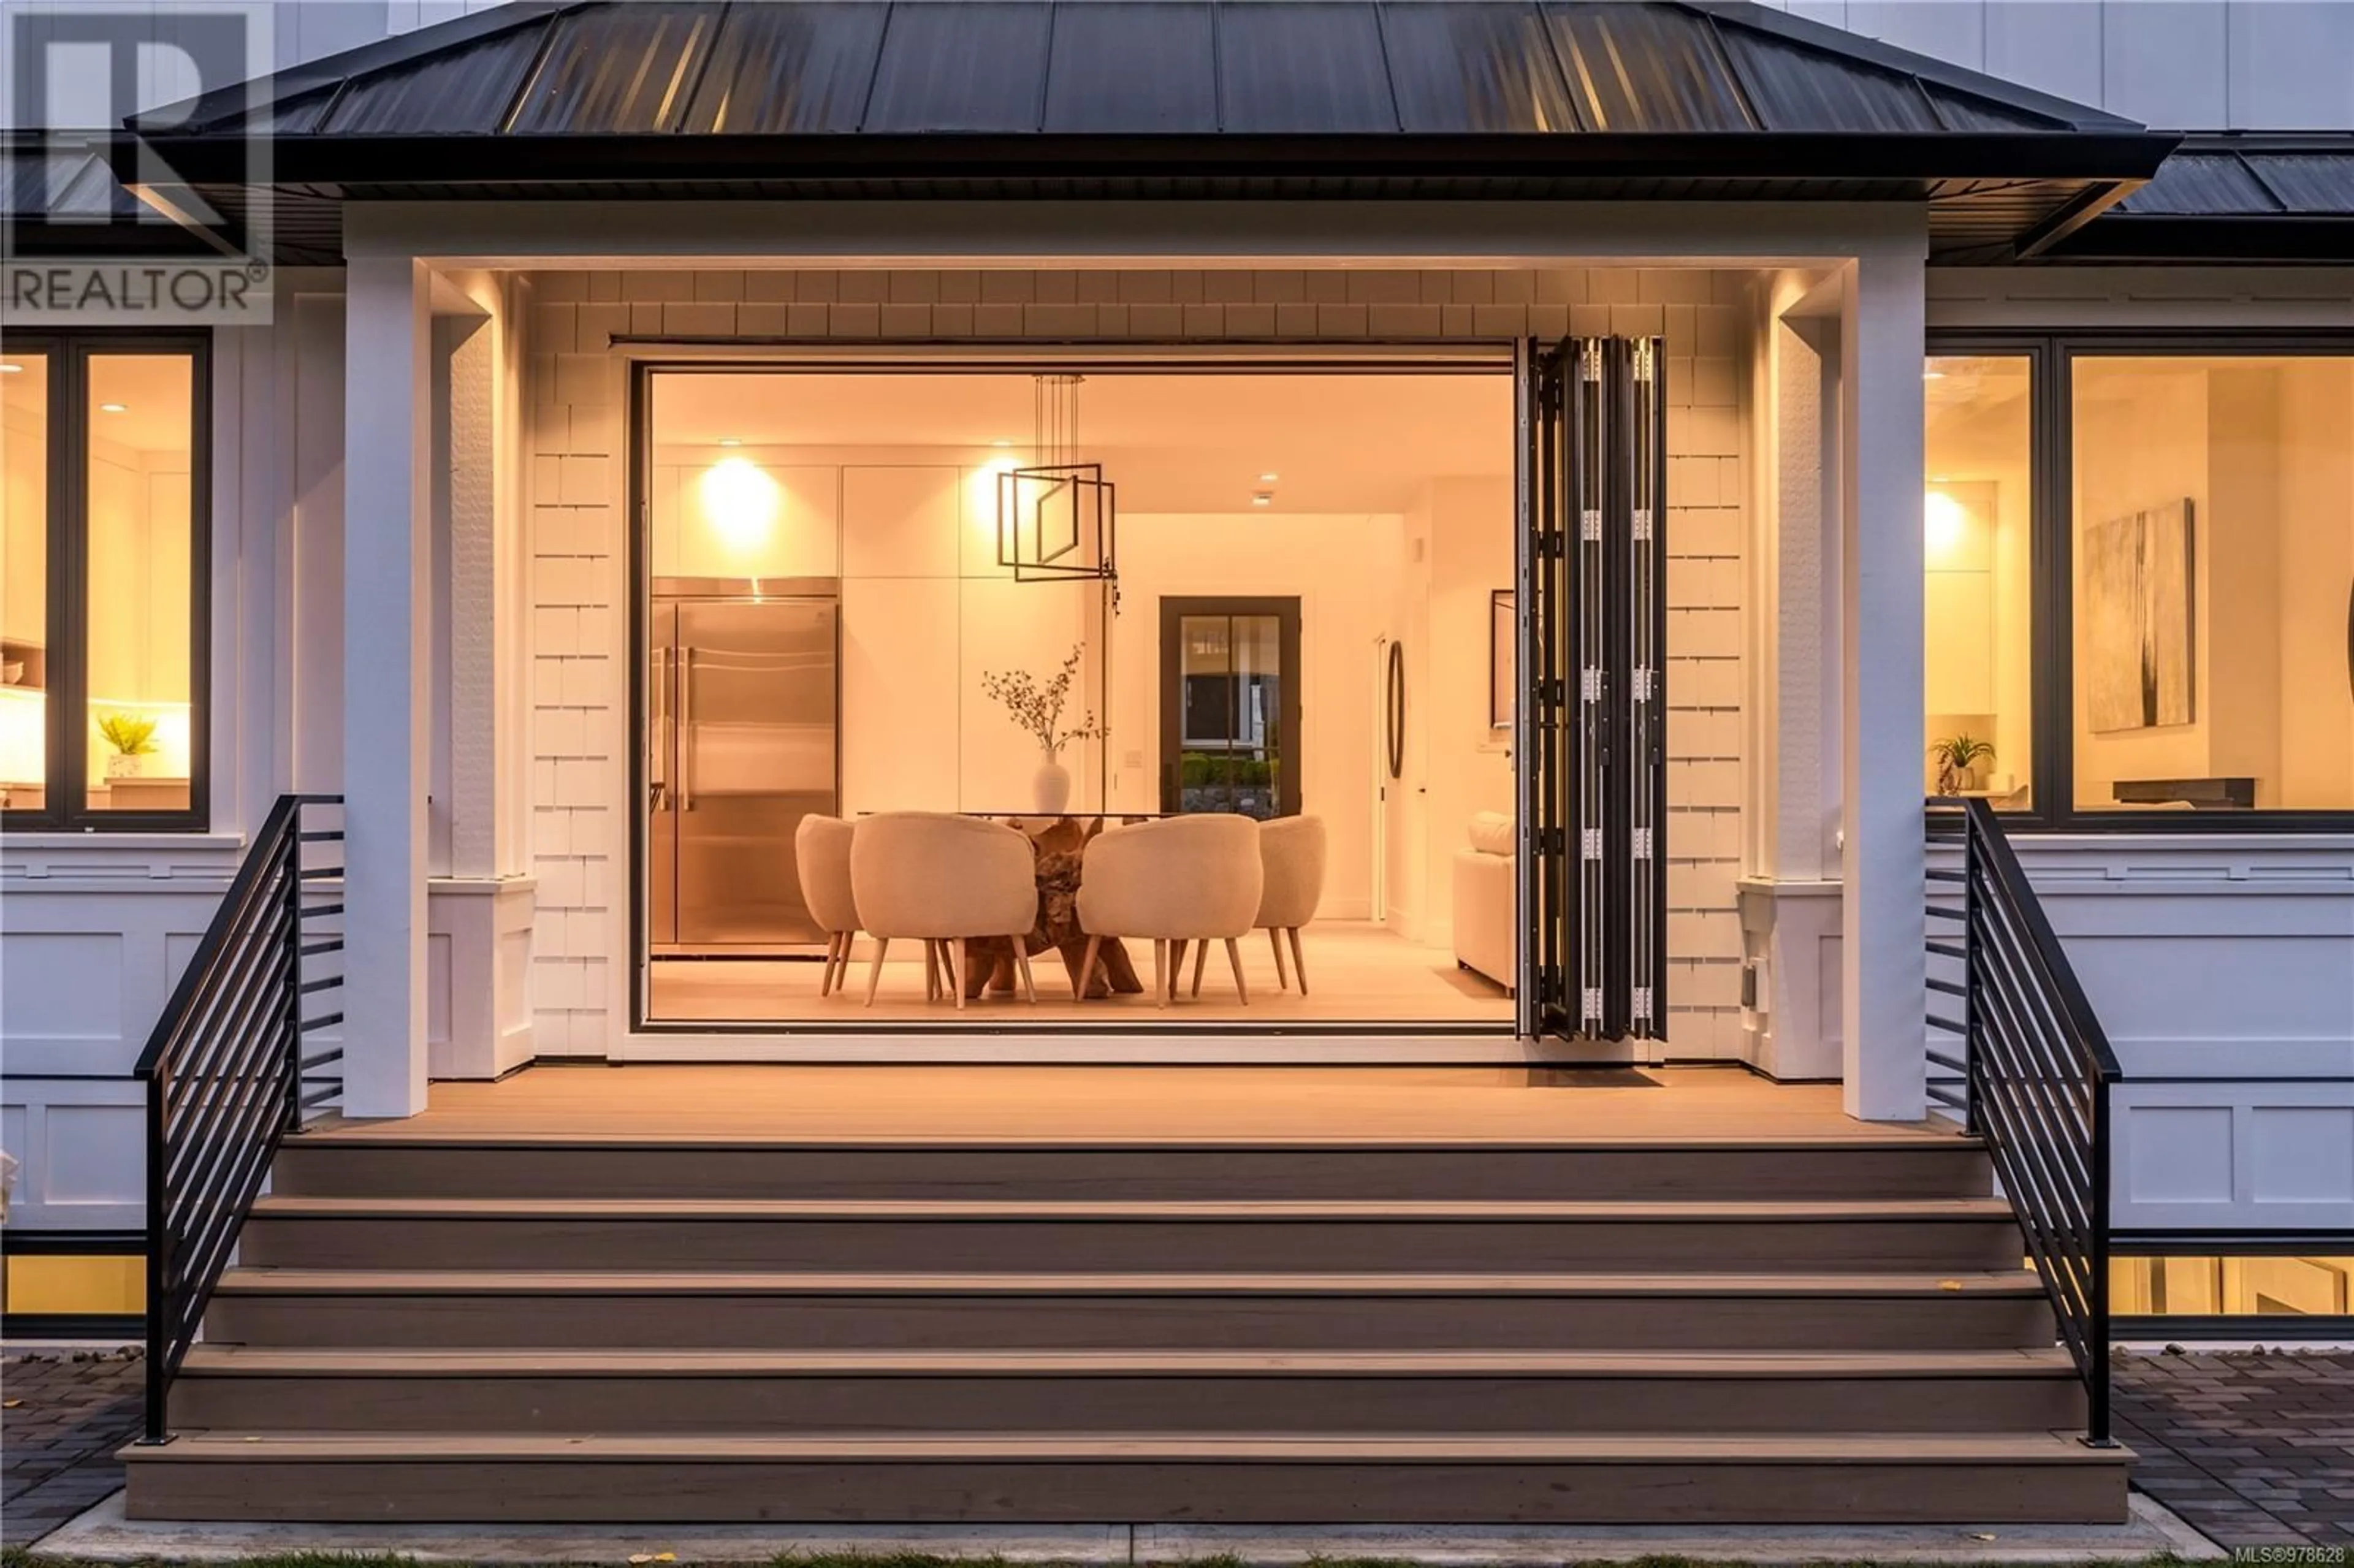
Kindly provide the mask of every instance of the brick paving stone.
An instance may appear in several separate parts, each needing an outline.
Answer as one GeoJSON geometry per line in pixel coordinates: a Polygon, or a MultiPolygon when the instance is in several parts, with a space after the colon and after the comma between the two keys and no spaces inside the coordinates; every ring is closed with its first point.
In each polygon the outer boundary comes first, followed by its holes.
{"type": "Polygon", "coordinates": [[[137,1433],[142,1413],[143,1362],[136,1350],[106,1352],[12,1351],[0,1357],[0,1544],[27,1546],[121,1487],[123,1473],[113,1454],[137,1433]]]}
{"type": "Polygon", "coordinates": [[[2310,1542],[2341,1548],[2354,1546],[2354,1488],[2347,1485],[2349,1419],[2354,1417],[2354,1351],[2326,1353],[2263,1352],[2118,1356],[2114,1403],[2117,1436],[2140,1454],[2135,1484],[2226,1548],[2310,1542]]]}

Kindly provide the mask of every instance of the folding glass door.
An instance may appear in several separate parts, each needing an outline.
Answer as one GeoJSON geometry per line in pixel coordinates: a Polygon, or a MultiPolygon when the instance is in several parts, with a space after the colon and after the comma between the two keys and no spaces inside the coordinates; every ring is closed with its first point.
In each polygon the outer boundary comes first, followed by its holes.
{"type": "Polygon", "coordinates": [[[1520,368],[1522,434],[1519,652],[1522,674],[1515,723],[1522,796],[1521,907],[1523,945],[1518,1000],[1521,1033],[1600,1042],[1664,1039],[1666,1016],[1665,433],[1661,344],[1656,339],[1573,338],[1523,345],[1520,368]]]}

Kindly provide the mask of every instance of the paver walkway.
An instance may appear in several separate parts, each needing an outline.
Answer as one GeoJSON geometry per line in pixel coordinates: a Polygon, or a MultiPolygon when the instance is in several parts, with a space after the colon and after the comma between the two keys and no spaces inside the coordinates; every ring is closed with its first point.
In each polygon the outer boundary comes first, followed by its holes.
{"type": "Polygon", "coordinates": [[[2115,1404],[2117,1436],[2140,1454],[2134,1484],[2226,1548],[2317,1543],[2354,1552],[2354,1352],[2132,1355],[2119,1360],[2115,1404]]]}
{"type": "MultiPolygon", "coordinates": [[[[2118,1436],[2139,1452],[2136,1484],[2226,1548],[2311,1543],[2354,1549],[2354,1351],[2332,1354],[2193,1354],[2120,1358],[2115,1400],[2118,1436]]],[[[0,1491],[0,1542],[27,1545],[122,1486],[122,1471],[112,1456],[138,1429],[143,1365],[137,1353],[19,1351],[0,1359],[0,1449],[5,1449],[5,1486],[0,1491]]]]}
{"type": "Polygon", "coordinates": [[[0,1358],[0,1544],[27,1546],[122,1486],[122,1470],[112,1456],[138,1432],[142,1408],[143,1360],[136,1350],[100,1352],[62,1351],[12,1351],[0,1358]]]}

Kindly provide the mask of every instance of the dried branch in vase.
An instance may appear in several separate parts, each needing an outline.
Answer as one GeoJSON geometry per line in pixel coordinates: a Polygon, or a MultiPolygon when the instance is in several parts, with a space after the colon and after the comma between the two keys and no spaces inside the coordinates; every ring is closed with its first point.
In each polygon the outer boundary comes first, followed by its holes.
{"type": "Polygon", "coordinates": [[[981,683],[984,694],[1005,707],[1016,726],[1035,738],[1049,760],[1057,759],[1062,749],[1073,742],[1101,738],[1108,735],[1108,726],[1099,726],[1091,709],[1084,710],[1080,723],[1071,728],[1062,728],[1062,719],[1083,654],[1083,646],[1075,645],[1056,673],[1042,685],[1029,671],[984,672],[981,683]]]}

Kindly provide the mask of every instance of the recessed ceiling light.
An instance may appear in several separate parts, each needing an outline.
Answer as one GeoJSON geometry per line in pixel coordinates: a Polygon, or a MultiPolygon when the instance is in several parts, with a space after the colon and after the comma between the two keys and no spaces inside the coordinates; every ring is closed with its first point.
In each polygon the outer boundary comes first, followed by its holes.
{"type": "Polygon", "coordinates": [[[737,448],[742,445],[741,440],[737,438],[720,438],[717,444],[723,448],[737,448]]]}
{"type": "Polygon", "coordinates": [[[1256,506],[1264,507],[1271,505],[1273,497],[1270,493],[1262,492],[1253,493],[1250,503],[1256,506]]]}
{"type": "Polygon", "coordinates": [[[0,374],[14,374],[20,373],[23,367],[20,364],[12,363],[0,363],[0,374]]]}
{"type": "Polygon", "coordinates": [[[1923,380],[1927,381],[1943,380],[1946,374],[1942,371],[1934,369],[1925,369],[1923,380]]]}
{"type": "Polygon", "coordinates": [[[1013,444],[1011,439],[1000,438],[991,440],[991,445],[996,448],[1009,448],[1013,444]]]}
{"type": "Polygon", "coordinates": [[[127,412],[127,406],[119,402],[104,402],[100,405],[101,411],[111,414],[119,414],[127,412]]]}
{"type": "Polygon", "coordinates": [[[1271,484],[1277,482],[1279,477],[1278,473],[1270,471],[1259,474],[1258,479],[1261,483],[1271,484]]]}

